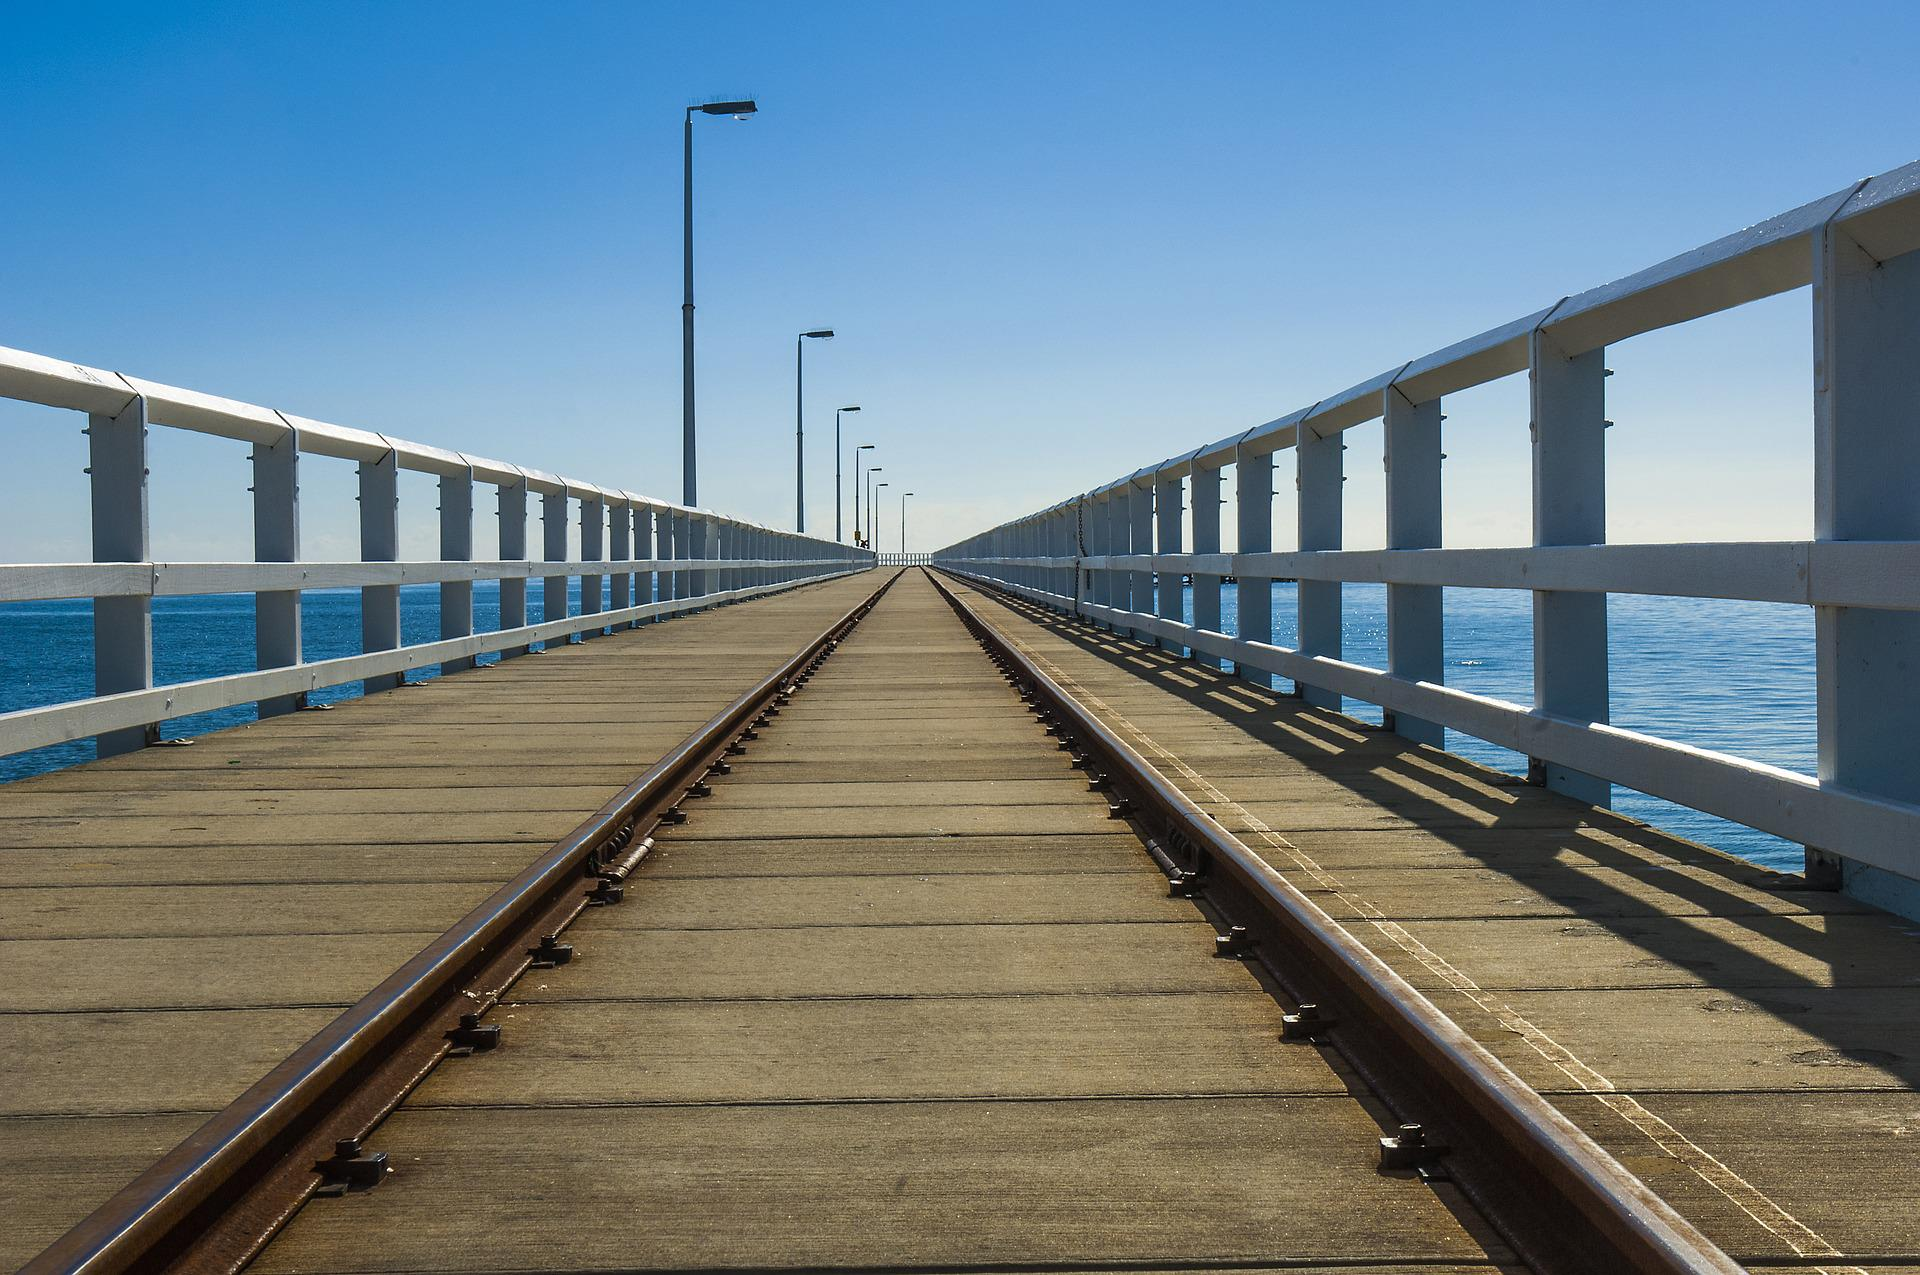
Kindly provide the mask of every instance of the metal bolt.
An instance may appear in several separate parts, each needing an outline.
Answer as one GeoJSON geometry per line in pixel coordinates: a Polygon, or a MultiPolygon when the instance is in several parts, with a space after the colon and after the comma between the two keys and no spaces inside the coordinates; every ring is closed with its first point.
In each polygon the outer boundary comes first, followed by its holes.
{"type": "Polygon", "coordinates": [[[1216,935],[1214,950],[1216,957],[1237,959],[1245,955],[1248,948],[1248,935],[1245,926],[1233,925],[1226,933],[1216,935]]]}
{"type": "Polygon", "coordinates": [[[1287,1040],[1301,1040],[1308,1039],[1332,1026],[1334,1021],[1330,1016],[1324,1014],[1316,1002],[1301,1002],[1296,1012],[1283,1015],[1281,1038],[1287,1040]]]}

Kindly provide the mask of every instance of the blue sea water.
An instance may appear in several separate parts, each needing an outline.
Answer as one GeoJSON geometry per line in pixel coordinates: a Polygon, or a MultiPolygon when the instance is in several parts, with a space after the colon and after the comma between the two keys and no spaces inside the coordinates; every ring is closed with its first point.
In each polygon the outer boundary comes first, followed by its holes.
{"type": "MultiPolygon", "coordinates": [[[[1716,600],[1615,596],[1609,599],[1612,717],[1615,724],[1812,775],[1815,763],[1814,617],[1808,608],[1716,600]]],[[[90,602],[0,603],[0,712],[85,697],[92,687],[90,602]]],[[[1532,701],[1531,599],[1525,591],[1447,589],[1445,679],[1449,685],[1525,705],[1532,701]]],[[[245,671],[254,666],[252,595],[157,599],[154,608],[156,682],[170,683],[245,671]]],[[[1799,870],[1801,848],[1772,836],[1636,792],[1616,787],[1615,809],[1770,867],[1799,870]]],[[[302,602],[303,638],[308,659],[358,653],[359,595],[357,590],[306,592],[302,602]]],[[[1375,668],[1386,663],[1385,586],[1349,585],[1343,589],[1343,658],[1375,668]]],[[[438,588],[428,584],[401,589],[403,642],[428,642],[438,637],[438,588]]],[[[90,740],[0,759],[0,781],[90,759],[90,740]]],[[[1519,773],[1524,757],[1450,730],[1447,747],[1478,762],[1519,773]]],[[[253,720],[252,708],[243,706],[166,723],[166,737],[192,735],[253,720]]],[[[1293,645],[1294,585],[1274,584],[1275,642],[1293,645]]],[[[482,631],[498,628],[498,584],[483,581],[475,586],[475,626],[482,631]]],[[[1223,627],[1237,632],[1236,591],[1229,586],[1223,597],[1223,627]]],[[[529,581],[528,614],[541,614],[541,581],[529,581]]],[[[357,685],[315,693],[317,703],[358,694],[357,685]]],[[[1348,700],[1347,711],[1377,723],[1378,708],[1348,700]]],[[[568,610],[580,609],[576,579],[568,610]]]]}

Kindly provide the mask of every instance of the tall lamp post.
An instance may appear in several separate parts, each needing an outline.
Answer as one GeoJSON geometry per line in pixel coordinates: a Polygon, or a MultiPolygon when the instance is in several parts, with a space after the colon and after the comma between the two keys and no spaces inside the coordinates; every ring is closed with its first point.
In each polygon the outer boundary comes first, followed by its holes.
{"type": "Polygon", "coordinates": [[[853,522],[854,537],[856,545],[864,545],[863,529],[864,525],[860,512],[862,487],[860,452],[874,449],[875,445],[864,444],[856,447],[855,452],[856,472],[855,495],[855,506],[853,522]]]}
{"type": "Polygon", "coordinates": [[[841,426],[841,414],[862,410],[858,405],[836,408],[835,419],[835,542],[844,542],[842,523],[842,492],[841,479],[842,475],[841,426]]]}
{"type": "Polygon", "coordinates": [[[869,519],[871,531],[870,539],[873,550],[878,553],[877,538],[877,514],[879,491],[890,484],[884,481],[876,484],[873,491],[869,509],[869,519]]]}
{"type": "Polygon", "coordinates": [[[805,533],[804,499],[804,442],[803,419],[803,355],[806,339],[830,339],[835,335],[830,328],[799,333],[796,339],[796,532],[805,533]]]}
{"type": "Polygon", "coordinates": [[[741,120],[757,112],[756,102],[750,100],[713,103],[686,108],[684,124],[683,257],[683,505],[697,507],[697,486],[694,363],[693,221],[693,117],[695,113],[717,116],[729,115],[741,120]]]}
{"type": "MultiPolygon", "coordinates": [[[[873,484],[875,475],[883,471],[884,467],[876,466],[870,466],[867,470],[867,504],[870,512],[872,508],[875,492],[873,484]]],[[[874,548],[872,541],[871,526],[871,515],[865,524],[861,524],[856,510],[856,530],[857,534],[864,528],[866,533],[864,546],[870,550],[874,548]]]]}
{"type": "Polygon", "coordinates": [[[907,552],[906,535],[906,527],[907,499],[916,494],[912,492],[903,492],[901,499],[901,535],[900,548],[903,555],[907,552]]]}

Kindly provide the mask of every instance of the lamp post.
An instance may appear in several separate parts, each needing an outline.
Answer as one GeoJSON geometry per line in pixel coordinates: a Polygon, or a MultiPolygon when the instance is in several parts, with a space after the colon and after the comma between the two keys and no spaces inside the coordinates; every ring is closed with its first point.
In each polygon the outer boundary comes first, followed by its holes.
{"type": "Polygon", "coordinates": [[[916,494],[912,492],[903,492],[901,499],[901,532],[900,549],[903,557],[907,551],[906,537],[906,525],[907,499],[916,494]]]}
{"type": "Polygon", "coordinates": [[[796,339],[796,532],[805,533],[804,499],[804,446],[802,393],[803,385],[803,356],[805,339],[830,339],[835,335],[830,328],[799,333],[796,339]]]}
{"type": "Polygon", "coordinates": [[[860,452],[874,449],[875,445],[865,444],[857,446],[855,450],[856,468],[855,505],[853,527],[856,544],[864,546],[863,524],[860,510],[861,506],[862,481],[860,468],[861,464],[860,452]]]}
{"type": "Polygon", "coordinates": [[[877,507],[880,490],[891,484],[884,481],[876,484],[873,491],[869,509],[870,534],[871,546],[876,553],[878,552],[877,539],[877,507]]]}
{"type": "Polygon", "coordinates": [[[884,467],[876,466],[870,466],[867,471],[867,502],[869,515],[865,528],[866,534],[865,545],[870,551],[875,547],[872,542],[871,525],[872,521],[871,512],[875,495],[874,480],[873,476],[882,471],[884,467]]]}
{"type": "Polygon", "coordinates": [[[683,177],[683,505],[697,508],[697,482],[694,369],[693,218],[693,114],[730,115],[740,120],[757,112],[756,102],[750,100],[713,103],[686,108],[684,123],[683,177]]]}
{"type": "Polygon", "coordinates": [[[854,405],[836,409],[835,420],[835,542],[844,542],[842,526],[841,447],[841,417],[843,413],[861,411],[860,406],[854,405]]]}

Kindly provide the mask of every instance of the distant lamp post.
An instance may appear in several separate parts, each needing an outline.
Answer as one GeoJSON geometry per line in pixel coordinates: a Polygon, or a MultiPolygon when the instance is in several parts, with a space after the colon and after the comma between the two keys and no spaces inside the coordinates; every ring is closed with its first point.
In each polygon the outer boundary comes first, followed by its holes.
{"type": "Polygon", "coordinates": [[[872,530],[872,512],[876,495],[876,489],[874,485],[874,475],[883,471],[885,467],[875,466],[870,466],[867,471],[867,495],[868,517],[866,527],[865,547],[870,550],[874,549],[872,530]]]}
{"type": "Polygon", "coordinates": [[[842,467],[841,418],[843,413],[858,412],[862,409],[856,405],[837,408],[835,416],[835,536],[836,542],[844,542],[842,524],[842,467]]]}
{"type": "Polygon", "coordinates": [[[697,484],[694,365],[693,218],[693,114],[700,113],[711,115],[729,115],[741,120],[758,112],[753,100],[742,100],[686,107],[684,123],[683,254],[683,505],[697,507],[697,484]]]}
{"type": "Polygon", "coordinates": [[[901,499],[901,532],[900,549],[904,556],[907,550],[906,535],[906,528],[907,500],[916,494],[912,492],[903,492],[901,499]]]}
{"type": "Polygon", "coordinates": [[[863,524],[860,510],[862,489],[861,466],[860,452],[874,449],[875,445],[863,444],[855,448],[856,470],[854,525],[855,544],[864,547],[863,524]]]}
{"type": "Polygon", "coordinates": [[[803,419],[803,355],[806,339],[831,339],[835,334],[830,328],[799,333],[796,340],[796,532],[805,533],[804,497],[804,442],[803,419]]]}
{"type": "Polygon", "coordinates": [[[876,484],[873,491],[869,509],[870,535],[871,547],[878,553],[877,536],[877,513],[879,494],[880,490],[891,484],[883,481],[876,484]]]}

